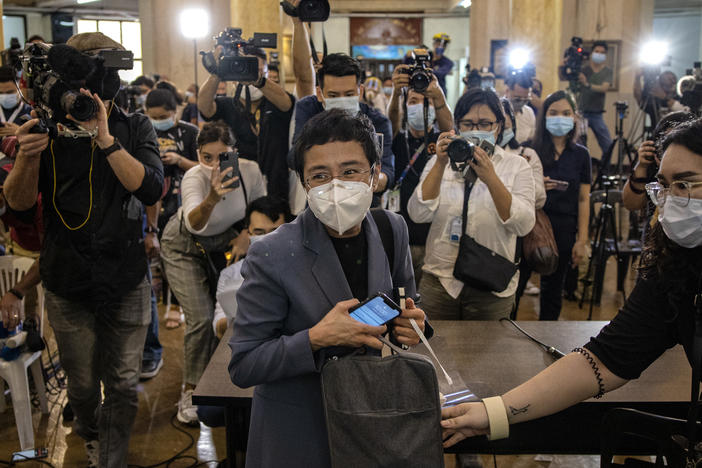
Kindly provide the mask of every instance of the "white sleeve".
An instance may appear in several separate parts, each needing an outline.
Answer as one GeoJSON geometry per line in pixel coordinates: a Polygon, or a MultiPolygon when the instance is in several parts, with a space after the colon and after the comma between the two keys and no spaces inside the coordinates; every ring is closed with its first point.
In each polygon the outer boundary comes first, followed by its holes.
{"type": "Polygon", "coordinates": [[[546,204],[546,193],[544,184],[543,167],[539,156],[532,148],[525,148],[523,152],[529,156],[529,165],[531,166],[534,180],[535,194],[535,209],[541,209],[546,204]]]}
{"type": "Polygon", "coordinates": [[[510,208],[510,217],[505,221],[498,217],[504,227],[512,231],[518,236],[525,236],[533,229],[535,222],[534,189],[534,182],[531,168],[526,160],[522,156],[514,159],[519,165],[511,190],[512,200],[510,208]]]}
{"type": "Polygon", "coordinates": [[[433,156],[426,164],[422,173],[420,180],[408,202],[407,209],[410,218],[416,223],[427,223],[432,222],[440,203],[440,195],[432,200],[424,200],[422,193],[422,185],[428,174],[435,164],[437,157],[433,156]]]}
{"type": "Polygon", "coordinates": [[[241,268],[243,259],[226,268],[221,272],[218,282],[216,295],[215,316],[213,322],[213,327],[216,327],[216,323],[222,318],[227,318],[228,325],[231,326],[233,322],[237,312],[236,294],[240,288],[243,282],[243,278],[241,274],[241,268]]]}
{"type": "Polygon", "coordinates": [[[248,204],[257,199],[267,195],[266,187],[261,171],[257,163],[249,160],[240,160],[240,170],[245,182],[247,192],[248,204]]]}
{"type": "Polygon", "coordinates": [[[208,222],[199,230],[195,230],[191,225],[189,219],[190,212],[199,206],[205,198],[209,190],[209,185],[205,185],[205,182],[209,183],[205,174],[201,173],[199,166],[195,166],[186,172],[181,183],[181,192],[183,213],[186,229],[193,234],[199,234],[205,231],[208,226],[208,222]]]}

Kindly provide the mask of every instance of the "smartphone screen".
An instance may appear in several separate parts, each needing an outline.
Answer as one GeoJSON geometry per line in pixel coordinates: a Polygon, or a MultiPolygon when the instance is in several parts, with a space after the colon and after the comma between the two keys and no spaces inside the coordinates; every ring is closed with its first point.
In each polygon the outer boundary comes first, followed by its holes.
{"type": "MultiPolygon", "coordinates": [[[[234,169],[223,178],[222,182],[226,182],[230,180],[235,177],[239,176],[239,172],[238,153],[234,152],[222,152],[219,156],[220,173],[224,172],[224,170],[230,167],[234,169]]],[[[240,184],[239,179],[229,186],[229,188],[238,188],[240,184]]]]}
{"type": "Polygon", "coordinates": [[[557,180],[553,180],[557,185],[556,184],[555,190],[561,191],[565,191],[567,190],[569,186],[569,182],[567,181],[557,180]]]}
{"type": "Polygon", "coordinates": [[[386,296],[379,294],[358,305],[351,309],[350,316],[355,319],[361,322],[369,325],[378,326],[382,325],[400,315],[400,308],[386,296]]]}

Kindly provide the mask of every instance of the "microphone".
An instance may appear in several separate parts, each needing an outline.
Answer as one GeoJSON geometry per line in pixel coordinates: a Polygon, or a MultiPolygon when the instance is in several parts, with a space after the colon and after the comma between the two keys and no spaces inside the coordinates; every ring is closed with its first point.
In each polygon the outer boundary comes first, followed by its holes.
{"type": "Polygon", "coordinates": [[[65,80],[70,81],[74,81],[87,80],[91,74],[95,71],[96,67],[95,61],[74,48],[63,44],[58,44],[51,47],[48,53],[47,60],[50,67],[65,80]]]}

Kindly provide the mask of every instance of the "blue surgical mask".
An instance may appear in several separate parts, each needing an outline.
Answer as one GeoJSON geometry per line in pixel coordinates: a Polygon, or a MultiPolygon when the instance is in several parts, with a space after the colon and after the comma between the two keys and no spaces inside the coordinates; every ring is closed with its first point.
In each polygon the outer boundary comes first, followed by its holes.
{"type": "Polygon", "coordinates": [[[473,130],[471,131],[466,131],[460,132],[461,137],[468,139],[474,139],[483,140],[487,141],[493,145],[495,145],[496,139],[493,131],[485,131],[473,130]]]}
{"type": "Polygon", "coordinates": [[[546,119],[546,129],[554,136],[558,136],[558,137],[566,135],[573,129],[574,125],[574,121],[573,117],[557,116],[547,116],[546,119]]]}
{"type": "MultiPolygon", "coordinates": [[[[407,105],[407,118],[409,126],[416,131],[424,131],[424,108],[423,104],[407,105]]],[[[430,130],[435,119],[435,110],[433,106],[429,106],[427,114],[427,126],[430,130]]]]}
{"type": "Polygon", "coordinates": [[[13,109],[18,105],[19,101],[19,95],[16,93],[0,94],[0,106],[6,109],[13,109]]]}
{"type": "Polygon", "coordinates": [[[592,61],[597,64],[602,63],[606,61],[606,54],[600,53],[592,53],[591,56],[592,61]]]}
{"type": "Polygon", "coordinates": [[[445,48],[441,47],[437,47],[436,49],[435,47],[435,52],[437,56],[443,55],[445,48]]]}
{"type": "Polygon", "coordinates": [[[166,119],[158,120],[150,119],[153,126],[155,130],[162,131],[166,131],[174,127],[175,126],[175,122],[172,118],[168,118],[166,119]]]}
{"type": "Polygon", "coordinates": [[[499,146],[503,147],[503,148],[507,146],[510,141],[515,137],[514,132],[512,128],[509,128],[504,130],[501,138],[499,146]]]}
{"type": "Polygon", "coordinates": [[[386,86],[387,87],[383,87],[383,91],[386,96],[391,96],[393,91],[393,87],[391,85],[390,87],[386,86]]]}
{"type": "Polygon", "coordinates": [[[344,97],[325,98],[324,102],[324,106],[326,110],[337,108],[343,109],[352,114],[355,115],[360,111],[359,100],[359,96],[348,96],[344,97]]]}

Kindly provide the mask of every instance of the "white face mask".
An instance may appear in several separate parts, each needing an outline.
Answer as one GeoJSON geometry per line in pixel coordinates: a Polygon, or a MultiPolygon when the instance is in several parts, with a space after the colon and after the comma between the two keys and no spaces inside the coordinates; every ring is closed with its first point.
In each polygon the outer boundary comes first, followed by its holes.
{"type": "Polygon", "coordinates": [[[659,216],[659,220],[667,237],[680,246],[687,248],[694,248],[702,245],[702,199],[690,199],[689,203],[686,207],[680,206],[685,203],[685,198],[668,195],[666,199],[659,216]]]}
{"type": "Polygon", "coordinates": [[[252,85],[248,85],[249,93],[250,93],[250,97],[252,101],[257,101],[263,98],[263,92],[258,88],[252,85]]]}
{"type": "Polygon", "coordinates": [[[249,234],[249,237],[250,245],[252,245],[257,242],[264,238],[267,234],[257,235],[249,234]]]}
{"type": "Polygon", "coordinates": [[[328,110],[336,108],[342,109],[354,115],[356,115],[360,110],[359,100],[359,96],[346,96],[348,97],[343,97],[325,98],[324,103],[324,108],[328,110]]]}
{"type": "MultiPolygon", "coordinates": [[[[423,104],[407,105],[407,117],[409,126],[416,131],[424,131],[424,108],[423,104]]],[[[427,126],[430,130],[435,119],[435,110],[433,106],[429,106],[427,114],[427,126]]]]}
{"type": "Polygon", "coordinates": [[[16,93],[6,94],[0,94],[0,106],[6,109],[12,109],[18,105],[19,101],[19,95],[16,93]]]}
{"type": "Polygon", "coordinates": [[[334,178],[331,182],[311,189],[307,193],[307,198],[310,208],[320,222],[342,235],[362,221],[370,207],[373,197],[371,186],[364,182],[356,181],[342,181],[334,178]]]}

